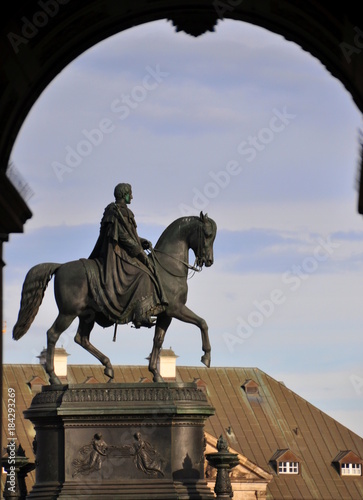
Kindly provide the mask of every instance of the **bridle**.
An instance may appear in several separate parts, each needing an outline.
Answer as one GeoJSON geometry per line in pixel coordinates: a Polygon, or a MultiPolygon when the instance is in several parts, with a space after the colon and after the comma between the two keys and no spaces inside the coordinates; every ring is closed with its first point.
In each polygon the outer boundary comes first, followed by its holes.
{"type": "Polygon", "coordinates": [[[157,253],[163,254],[181,263],[189,270],[193,271],[193,276],[195,272],[200,272],[202,271],[202,267],[196,265],[197,259],[197,257],[194,264],[192,265],[182,260],[177,258],[170,254],[157,249],[150,249],[150,254],[153,260],[157,262],[161,268],[167,272],[171,275],[175,277],[185,277],[185,275],[184,274],[180,275],[174,273],[168,269],[161,263],[156,254],[157,253]]]}
{"type": "Polygon", "coordinates": [[[157,253],[163,254],[183,264],[189,271],[193,271],[193,273],[187,277],[189,279],[194,276],[195,272],[202,272],[202,266],[199,266],[197,263],[200,258],[203,246],[203,229],[202,227],[203,223],[200,223],[198,227],[198,231],[197,248],[195,261],[193,265],[190,265],[189,263],[182,260],[172,255],[157,249],[152,248],[150,251],[151,258],[153,259],[155,265],[156,261],[159,265],[159,266],[171,275],[175,277],[184,277],[184,275],[178,275],[165,268],[158,258],[156,254],[157,253]]]}

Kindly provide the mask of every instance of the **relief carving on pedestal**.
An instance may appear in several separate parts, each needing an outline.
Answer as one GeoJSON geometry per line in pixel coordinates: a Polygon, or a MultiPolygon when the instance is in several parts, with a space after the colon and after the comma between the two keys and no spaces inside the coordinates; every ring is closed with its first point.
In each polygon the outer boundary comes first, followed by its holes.
{"type": "Polygon", "coordinates": [[[163,468],[164,460],[153,446],[147,441],[143,439],[140,432],[136,432],[134,435],[135,442],[132,444],[128,444],[121,446],[108,445],[104,440],[101,433],[95,434],[90,443],[81,447],[78,452],[78,457],[72,461],[73,472],[71,477],[76,477],[79,475],[86,475],[101,470],[103,463],[108,457],[127,458],[132,458],[136,468],[149,476],[160,477],[164,476],[163,468]]]}

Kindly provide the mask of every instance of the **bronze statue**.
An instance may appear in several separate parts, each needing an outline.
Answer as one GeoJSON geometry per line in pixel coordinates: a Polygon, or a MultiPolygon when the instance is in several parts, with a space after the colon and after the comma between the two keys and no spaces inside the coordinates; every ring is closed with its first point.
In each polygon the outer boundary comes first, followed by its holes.
{"type": "Polygon", "coordinates": [[[119,324],[132,322],[137,329],[143,326],[150,327],[155,324],[151,318],[162,312],[167,304],[163,291],[152,263],[144,251],[152,248],[151,242],[138,236],[134,213],[126,206],[132,202],[132,187],[128,184],[124,183],[117,185],[114,192],[115,202],[108,205],[105,210],[102,218],[99,238],[88,260],[84,260],[85,269],[87,274],[94,299],[101,311],[106,312],[108,319],[119,324]]]}
{"type": "Polygon", "coordinates": [[[59,337],[78,316],[79,324],[74,340],[96,357],[105,367],[104,373],[112,380],[114,373],[110,360],[90,343],[89,337],[95,323],[104,327],[132,322],[137,328],[144,326],[149,327],[153,324],[153,315],[156,319],[153,347],[149,362],[149,368],[155,382],[161,382],[162,378],[157,369],[157,362],[166,332],[173,318],[198,326],[201,330],[203,355],[201,360],[206,366],[210,366],[210,346],[207,323],[187,307],[187,280],[189,269],[200,270],[213,264],[213,245],[217,230],[216,223],[201,211],[200,216],[180,217],[166,228],[152,250],[151,243],[138,237],[134,216],[127,206],[132,198],[131,185],[119,184],[115,189],[115,202],[106,207],[101,223],[99,238],[89,259],[81,259],[63,264],[55,263],[43,263],[30,268],[23,285],[19,316],[13,330],[13,339],[18,340],[28,331],[39,309],[47,286],[51,278],[55,274],[54,291],[59,313],[55,321],[47,333],[47,345],[46,368],[51,384],[62,384],[54,371],[54,349],[59,337]],[[196,257],[195,266],[189,265],[189,249],[193,250],[196,257]],[[143,249],[151,250],[148,256],[143,249]]]}

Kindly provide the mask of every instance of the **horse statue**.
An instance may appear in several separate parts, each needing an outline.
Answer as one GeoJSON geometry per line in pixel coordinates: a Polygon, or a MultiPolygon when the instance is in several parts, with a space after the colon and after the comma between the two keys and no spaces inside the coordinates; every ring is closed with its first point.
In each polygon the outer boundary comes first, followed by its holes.
{"type": "MultiPolygon", "coordinates": [[[[188,286],[187,281],[189,270],[201,270],[204,264],[207,268],[213,264],[213,245],[217,230],[216,222],[201,212],[199,216],[180,217],[166,228],[147,257],[152,259],[167,299],[165,309],[156,315],[156,320],[152,351],[149,360],[149,370],[153,375],[153,382],[163,382],[157,367],[157,362],[166,332],[173,318],[198,326],[201,332],[203,354],[201,361],[209,368],[211,348],[208,333],[208,326],[205,320],[197,315],[186,306],[188,286]],[[193,250],[196,258],[194,266],[189,265],[189,249],[193,250]]],[[[54,292],[59,314],[47,333],[46,371],[49,377],[50,384],[62,384],[54,370],[54,352],[56,343],[63,332],[69,327],[77,316],[79,320],[79,324],[74,340],[99,360],[105,367],[104,374],[109,377],[109,383],[114,377],[114,371],[109,358],[90,343],[90,335],[95,323],[105,327],[114,324],[100,311],[92,297],[84,265],[81,259],[62,264],[56,263],[42,263],[31,268],[27,274],[23,284],[20,308],[17,322],[13,330],[13,338],[18,341],[29,329],[40,307],[48,283],[54,274],[54,292]]]]}

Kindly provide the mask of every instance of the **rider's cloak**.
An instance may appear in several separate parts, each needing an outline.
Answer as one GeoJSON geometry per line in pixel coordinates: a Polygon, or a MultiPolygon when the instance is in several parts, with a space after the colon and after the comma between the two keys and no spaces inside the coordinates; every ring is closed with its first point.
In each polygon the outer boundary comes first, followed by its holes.
{"type": "Polygon", "coordinates": [[[136,327],[145,326],[150,326],[150,316],[155,316],[164,310],[167,304],[161,287],[154,273],[136,257],[143,251],[142,243],[144,240],[139,237],[133,212],[127,206],[123,200],[121,203],[112,203],[107,206],[102,217],[99,237],[93,250],[88,260],[83,260],[91,291],[97,309],[113,323],[126,323],[133,322],[136,327]]]}

